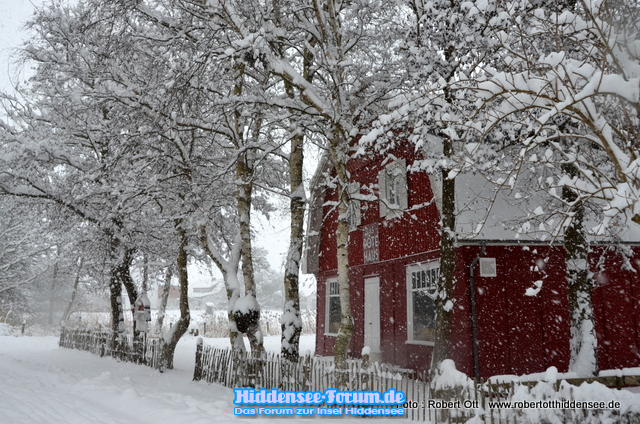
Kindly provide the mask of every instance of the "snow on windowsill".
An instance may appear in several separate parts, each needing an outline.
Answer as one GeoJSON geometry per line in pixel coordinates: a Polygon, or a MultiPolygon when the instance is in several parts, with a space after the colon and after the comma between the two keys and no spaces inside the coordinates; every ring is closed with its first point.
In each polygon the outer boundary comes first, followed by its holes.
{"type": "Polygon", "coordinates": [[[426,341],[408,340],[404,342],[406,343],[405,344],[415,345],[430,346],[434,346],[435,343],[434,342],[426,341]]]}

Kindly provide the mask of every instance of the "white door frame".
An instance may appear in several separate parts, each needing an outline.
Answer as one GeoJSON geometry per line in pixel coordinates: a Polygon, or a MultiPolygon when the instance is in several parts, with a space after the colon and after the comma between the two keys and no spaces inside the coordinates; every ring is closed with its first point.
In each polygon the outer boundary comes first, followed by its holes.
{"type": "Polygon", "coordinates": [[[372,353],[381,353],[381,333],[380,310],[380,276],[366,277],[364,283],[365,292],[364,299],[364,345],[369,347],[372,353]]]}

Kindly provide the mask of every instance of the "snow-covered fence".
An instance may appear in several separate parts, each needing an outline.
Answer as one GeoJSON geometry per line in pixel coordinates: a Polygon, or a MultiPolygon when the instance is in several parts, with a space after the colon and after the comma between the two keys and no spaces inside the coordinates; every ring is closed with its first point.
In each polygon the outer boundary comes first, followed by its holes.
{"type": "MultiPolygon", "coordinates": [[[[336,376],[338,372],[332,360],[328,358],[304,356],[294,363],[287,360],[280,355],[268,353],[260,357],[255,357],[249,353],[235,354],[230,349],[221,349],[205,345],[199,339],[196,354],[196,364],[193,380],[220,384],[230,388],[247,387],[271,389],[275,388],[286,391],[322,391],[336,387],[336,376]]],[[[377,363],[371,364],[366,360],[349,360],[346,372],[349,376],[346,390],[355,391],[359,390],[384,392],[392,388],[403,391],[408,399],[421,405],[428,399],[428,386],[427,373],[402,369],[377,363]]],[[[434,411],[420,408],[407,409],[407,417],[417,420],[429,420],[435,418],[434,411]]]]}
{"type": "Polygon", "coordinates": [[[81,330],[69,330],[63,327],[61,332],[59,345],[61,347],[86,351],[102,356],[110,356],[122,361],[131,362],[146,365],[155,369],[160,369],[161,365],[162,344],[161,339],[148,337],[145,333],[141,333],[140,337],[135,339],[129,335],[122,335],[118,333],[85,331],[81,330]]]}
{"type": "MultiPolygon", "coordinates": [[[[403,405],[407,418],[415,421],[455,423],[464,422],[502,424],[523,424],[544,422],[573,423],[593,422],[640,423],[640,406],[631,392],[610,389],[592,378],[572,381],[573,385],[564,380],[498,383],[491,381],[481,381],[477,384],[455,368],[451,360],[449,369],[443,369],[433,382],[438,394],[430,397],[428,374],[369,362],[366,354],[362,360],[349,360],[346,391],[378,391],[382,393],[391,388],[404,392],[408,401],[403,405]],[[604,402],[608,407],[591,409],[572,406],[575,402],[604,402]],[[621,402],[619,409],[608,408],[609,402],[616,400],[621,402]],[[535,407],[536,402],[547,402],[549,406],[535,407]]],[[[332,360],[328,358],[306,356],[293,363],[276,354],[266,354],[257,358],[249,354],[235,354],[230,350],[205,346],[199,338],[196,354],[196,365],[193,379],[220,384],[230,388],[247,387],[270,390],[274,388],[285,391],[324,391],[335,386],[337,371],[332,360]]],[[[637,377],[627,378],[626,382],[637,382],[637,377]]]]}

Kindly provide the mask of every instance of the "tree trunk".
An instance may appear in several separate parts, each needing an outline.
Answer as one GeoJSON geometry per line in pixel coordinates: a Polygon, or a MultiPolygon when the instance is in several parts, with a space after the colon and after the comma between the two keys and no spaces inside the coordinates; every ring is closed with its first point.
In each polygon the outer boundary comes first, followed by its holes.
{"type": "MultiPolygon", "coordinates": [[[[442,361],[450,357],[450,336],[452,301],[450,297],[453,291],[455,262],[455,179],[448,178],[450,169],[442,169],[442,201],[440,263],[440,275],[438,283],[438,296],[436,300],[436,331],[431,370],[432,376],[437,371],[442,361]]],[[[444,156],[453,157],[453,141],[448,137],[444,137],[443,142],[444,156]]]]}
{"type": "MultiPolygon", "coordinates": [[[[297,362],[300,356],[299,347],[299,341],[302,330],[302,323],[300,315],[299,281],[300,263],[303,251],[305,195],[303,181],[304,149],[304,134],[296,134],[291,141],[291,152],[289,158],[290,182],[290,242],[285,266],[284,285],[285,302],[283,310],[282,321],[281,354],[286,359],[292,362],[297,362]]],[[[307,47],[304,51],[303,76],[309,83],[313,82],[311,69],[313,58],[311,51],[307,47]]],[[[285,87],[289,98],[295,98],[294,87],[289,81],[285,81],[285,87]]]]}
{"type": "Polygon", "coordinates": [[[337,371],[336,382],[336,388],[340,390],[346,388],[348,380],[347,365],[348,351],[354,329],[354,324],[351,312],[350,297],[349,272],[350,268],[348,251],[349,233],[348,211],[349,197],[348,189],[349,179],[347,168],[348,156],[348,145],[337,127],[330,142],[330,152],[336,172],[338,181],[338,209],[339,215],[336,234],[339,291],[341,312],[341,323],[334,347],[335,366],[337,371]]]}
{"type": "MultiPolygon", "coordinates": [[[[237,209],[241,241],[242,272],[245,286],[245,296],[250,296],[256,299],[256,293],[252,255],[251,226],[251,213],[253,182],[253,149],[243,149],[247,143],[246,139],[235,140],[236,147],[239,151],[236,163],[236,177],[238,184],[236,193],[237,209]]],[[[246,331],[253,355],[260,355],[264,352],[263,339],[260,328],[260,310],[248,315],[250,323],[246,331]]],[[[233,91],[234,95],[240,96],[243,90],[244,82],[245,65],[240,61],[234,66],[235,80],[233,91]]],[[[242,113],[236,108],[234,115],[235,134],[242,138],[245,131],[242,113]]],[[[254,141],[258,142],[261,123],[260,117],[254,117],[252,132],[249,138],[253,137],[254,141]]],[[[232,296],[230,300],[230,316],[233,312],[236,297],[232,296]]],[[[230,327],[235,326],[237,331],[236,320],[230,318],[230,327]]],[[[228,273],[227,278],[233,278],[228,273]]]]}
{"type": "Polygon", "coordinates": [[[131,276],[130,268],[133,261],[133,255],[135,250],[130,248],[125,248],[124,254],[122,261],[119,265],[117,270],[119,279],[122,285],[124,286],[128,296],[130,307],[130,311],[132,319],[133,337],[134,346],[139,346],[140,338],[141,336],[136,327],[136,322],[134,318],[134,306],[138,296],[138,292],[134,282],[131,276]]]}
{"type": "Polygon", "coordinates": [[[222,273],[228,299],[228,315],[230,343],[235,353],[242,353],[246,352],[244,341],[242,335],[238,330],[233,311],[234,305],[240,294],[239,285],[237,278],[238,264],[240,256],[239,252],[241,240],[239,233],[236,239],[228,260],[225,260],[210,247],[208,240],[207,232],[205,226],[201,226],[200,231],[200,241],[205,251],[222,273]]]}
{"type": "MultiPolygon", "coordinates": [[[[110,281],[109,285],[110,291],[110,300],[112,320],[112,332],[115,338],[115,333],[123,333],[125,330],[124,317],[122,305],[122,295],[121,264],[117,257],[117,252],[120,244],[118,240],[111,236],[110,239],[111,260],[112,262],[110,270],[110,281]]],[[[111,342],[115,343],[115,339],[111,342]]]]}
{"type": "MultiPolygon", "coordinates": [[[[251,226],[250,224],[253,181],[253,171],[251,161],[248,157],[251,152],[249,151],[237,160],[236,174],[240,182],[237,193],[237,201],[241,239],[242,271],[245,287],[245,296],[251,296],[256,299],[256,293],[252,254],[251,226]]],[[[259,356],[264,352],[263,339],[260,328],[260,311],[258,310],[256,315],[252,317],[246,333],[251,347],[252,354],[259,356]]]]}
{"type": "Polygon", "coordinates": [[[143,274],[142,285],[141,289],[142,293],[147,293],[148,291],[148,255],[145,253],[143,253],[143,274]]]}
{"type": "Polygon", "coordinates": [[[65,311],[62,316],[61,321],[61,325],[64,327],[67,320],[71,313],[73,305],[75,301],[77,294],[81,273],[83,262],[83,258],[79,257],[77,261],[78,267],[70,301],[65,311]]]}
{"type": "Polygon", "coordinates": [[[169,265],[166,270],[165,281],[163,288],[163,292],[159,309],[158,314],[155,333],[159,336],[164,335],[162,330],[168,299],[170,294],[171,282],[173,276],[174,270],[174,265],[169,265]]]}
{"type": "Polygon", "coordinates": [[[284,285],[285,303],[281,321],[282,325],[281,352],[283,357],[292,362],[298,361],[299,355],[299,340],[302,329],[302,322],[300,316],[299,281],[299,271],[303,245],[305,197],[303,182],[303,135],[296,135],[291,142],[291,151],[289,160],[291,197],[290,202],[290,243],[285,268],[284,285]]]}
{"type": "Polygon", "coordinates": [[[53,324],[53,317],[55,292],[57,279],[58,269],[59,263],[57,260],[54,265],[52,280],[50,292],[49,306],[48,317],[48,324],[51,325],[53,324]]]}
{"type": "MultiPolygon", "coordinates": [[[[566,228],[564,240],[566,256],[566,274],[568,293],[568,302],[571,319],[570,361],[569,370],[575,372],[580,376],[598,375],[598,352],[591,296],[593,285],[590,277],[587,258],[589,247],[583,228],[584,205],[575,191],[565,186],[562,191],[563,200],[572,206],[571,211],[573,215],[570,225],[566,228]]],[[[577,176],[577,171],[573,165],[568,164],[563,166],[563,170],[572,178],[577,176]]]]}
{"type": "Polygon", "coordinates": [[[180,241],[177,259],[177,264],[180,289],[180,317],[164,339],[165,341],[162,356],[163,368],[168,369],[173,369],[173,359],[176,347],[178,342],[188,329],[190,322],[190,314],[188,298],[188,273],[187,269],[188,257],[186,249],[188,241],[186,231],[182,228],[182,224],[181,220],[176,220],[176,226],[180,241]]]}
{"type": "Polygon", "coordinates": [[[111,268],[110,275],[110,282],[109,286],[110,290],[110,301],[112,320],[112,333],[122,333],[125,331],[124,320],[124,316],[122,306],[122,284],[118,276],[117,270],[117,266],[111,268]]]}
{"type": "Polygon", "coordinates": [[[121,281],[125,288],[132,308],[136,301],[138,297],[138,291],[133,280],[131,276],[130,269],[131,265],[133,261],[133,256],[136,249],[126,248],[124,254],[121,265],[119,267],[119,273],[121,281]]]}

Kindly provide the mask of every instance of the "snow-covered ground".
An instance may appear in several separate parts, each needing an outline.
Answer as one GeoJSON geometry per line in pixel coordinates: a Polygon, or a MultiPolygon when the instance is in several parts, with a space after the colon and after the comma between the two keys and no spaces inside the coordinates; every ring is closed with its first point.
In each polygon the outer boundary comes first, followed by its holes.
{"type": "MultiPolygon", "coordinates": [[[[20,337],[18,330],[0,324],[0,424],[63,424],[107,423],[112,424],[243,423],[269,423],[292,422],[292,418],[270,418],[238,417],[234,415],[233,390],[216,385],[191,381],[193,372],[196,337],[187,335],[178,343],[174,363],[175,369],[161,374],[150,368],[105,358],[85,352],[58,347],[58,338],[50,336],[20,337]]],[[[558,375],[547,372],[542,380],[550,381],[528,392],[522,385],[512,397],[512,401],[533,401],[555,399],[589,401],[621,401],[620,412],[624,414],[640,414],[640,394],[625,390],[616,391],[597,384],[562,389],[559,393],[550,389],[558,375]]],[[[560,410],[526,409],[521,413],[523,422],[561,422],[560,410]]],[[[323,423],[362,424],[362,419],[340,417],[335,419],[315,416],[301,420],[321,419],[323,423]]],[[[279,336],[265,338],[265,349],[276,353],[279,348],[279,336]]],[[[448,380],[458,375],[460,387],[471,384],[467,377],[453,369],[446,373],[448,380]]],[[[314,335],[301,337],[301,351],[313,351],[314,335]]],[[[220,347],[229,347],[228,339],[205,338],[205,343],[220,347]]],[[[615,419],[610,410],[606,410],[599,416],[603,419],[615,419]]],[[[513,414],[516,410],[501,410],[502,414],[513,414]]],[[[302,417],[294,417],[296,423],[302,417]]]]}
{"type": "MultiPolygon", "coordinates": [[[[233,391],[229,389],[201,382],[192,382],[196,338],[188,336],[178,344],[175,359],[175,369],[161,374],[148,367],[115,361],[111,358],[102,358],[87,352],[58,348],[58,337],[30,337],[0,336],[0,423],[15,424],[56,424],[60,423],[69,424],[105,423],[114,424],[155,424],[247,422],[251,423],[266,422],[274,424],[281,422],[292,422],[290,418],[238,418],[233,413],[233,391]]],[[[267,349],[278,345],[277,337],[267,338],[267,349]]],[[[338,421],[344,424],[355,423],[363,420],[351,418],[338,421]]],[[[224,340],[208,338],[207,343],[224,345],[224,340]]],[[[312,337],[306,336],[302,342],[303,347],[313,343],[312,337]]],[[[322,417],[323,424],[337,421],[322,417]]]]}

